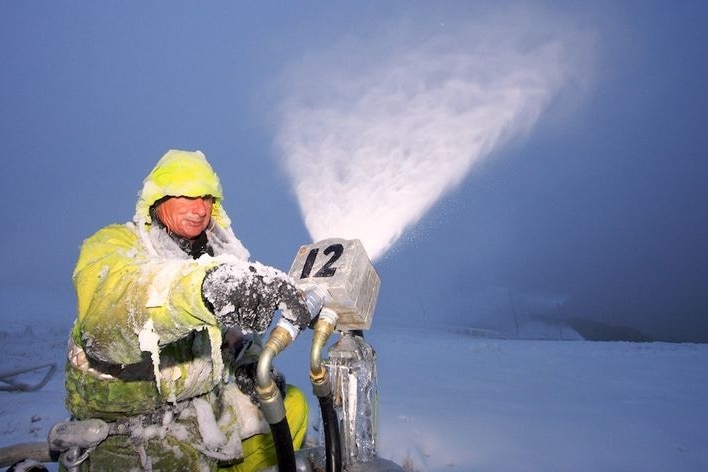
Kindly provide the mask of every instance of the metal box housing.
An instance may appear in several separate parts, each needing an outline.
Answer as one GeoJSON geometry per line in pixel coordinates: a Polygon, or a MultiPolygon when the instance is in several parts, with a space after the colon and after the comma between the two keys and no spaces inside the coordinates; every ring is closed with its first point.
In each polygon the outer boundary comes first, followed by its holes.
{"type": "Polygon", "coordinates": [[[360,240],[356,239],[350,240],[335,238],[328,238],[300,248],[290,269],[289,275],[300,289],[306,290],[316,287],[327,289],[323,306],[336,312],[338,316],[337,329],[341,331],[358,330],[366,330],[370,328],[380,286],[380,280],[360,240]]]}

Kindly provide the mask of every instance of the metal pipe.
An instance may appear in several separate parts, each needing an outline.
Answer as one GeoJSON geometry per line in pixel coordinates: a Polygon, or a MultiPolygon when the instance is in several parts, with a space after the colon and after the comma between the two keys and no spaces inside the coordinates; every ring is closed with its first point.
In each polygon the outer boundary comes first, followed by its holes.
{"type": "Polygon", "coordinates": [[[335,311],[328,308],[323,308],[315,325],[310,356],[310,377],[314,393],[318,398],[325,436],[326,472],[340,472],[342,467],[341,446],[337,415],[333,405],[331,382],[327,371],[322,362],[322,351],[332,333],[335,329],[338,317],[335,311]]]}
{"type": "Polygon", "coordinates": [[[264,346],[257,365],[257,380],[256,391],[261,404],[261,408],[265,417],[269,424],[275,424],[281,421],[285,416],[285,412],[281,393],[271,375],[272,364],[275,357],[291,343],[293,339],[291,331],[280,322],[273,330],[270,336],[264,346]]]}
{"type": "Polygon", "coordinates": [[[269,424],[275,446],[279,472],[296,472],[296,465],[293,442],[286,416],[282,395],[271,375],[272,364],[275,357],[292,342],[295,336],[290,328],[282,321],[274,328],[265,344],[257,365],[257,381],[256,390],[264,416],[269,424]]]}
{"type": "MultiPolygon", "coordinates": [[[[274,442],[278,461],[278,468],[280,472],[296,472],[296,465],[292,437],[287,419],[282,395],[271,375],[273,360],[281,352],[296,338],[300,330],[306,327],[297,325],[286,317],[282,317],[275,328],[274,328],[264,346],[258,361],[256,373],[256,392],[258,396],[262,412],[270,427],[274,442]]],[[[321,290],[315,289],[303,294],[304,301],[310,314],[310,319],[316,316],[321,308],[324,296],[321,290]]]]}
{"type": "MultiPolygon", "coordinates": [[[[322,351],[325,345],[336,326],[338,317],[335,311],[328,308],[323,308],[320,313],[317,322],[315,323],[311,350],[310,353],[310,378],[314,388],[317,389],[317,385],[322,385],[328,382],[327,372],[322,363],[322,351]]],[[[323,392],[323,396],[329,394],[329,392],[323,392]]],[[[318,396],[322,396],[316,391],[314,392],[318,396]]]]}

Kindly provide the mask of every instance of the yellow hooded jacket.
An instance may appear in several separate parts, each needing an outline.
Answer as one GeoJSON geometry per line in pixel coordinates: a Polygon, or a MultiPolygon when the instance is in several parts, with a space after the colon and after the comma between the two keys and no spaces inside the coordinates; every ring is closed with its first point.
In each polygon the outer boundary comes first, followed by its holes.
{"type": "MultiPolygon", "coordinates": [[[[208,269],[222,262],[239,263],[248,261],[249,253],[233,233],[229,219],[222,207],[223,193],[218,177],[202,153],[171,150],[164,155],[144,181],[132,223],[108,225],[84,241],[73,276],[79,312],[70,337],[66,378],[66,407],[77,419],[98,418],[110,421],[151,412],[195,398],[205,399],[223,423],[226,406],[218,404],[220,398],[237,397],[234,416],[243,412],[245,396],[239,392],[224,393],[224,364],[221,355],[222,334],[214,316],[205,305],[201,296],[201,284],[208,269]],[[150,210],[154,203],[166,196],[206,196],[215,197],[207,236],[215,256],[204,255],[195,260],[183,251],[162,228],[152,224],[150,210]]],[[[228,434],[221,445],[200,443],[210,457],[228,461],[247,454],[228,434]]],[[[303,440],[307,413],[305,401],[290,426],[302,429],[294,432],[294,440],[303,440]]],[[[241,438],[264,432],[261,424],[248,431],[236,431],[241,438]]],[[[223,429],[235,428],[221,424],[223,429]]]]}

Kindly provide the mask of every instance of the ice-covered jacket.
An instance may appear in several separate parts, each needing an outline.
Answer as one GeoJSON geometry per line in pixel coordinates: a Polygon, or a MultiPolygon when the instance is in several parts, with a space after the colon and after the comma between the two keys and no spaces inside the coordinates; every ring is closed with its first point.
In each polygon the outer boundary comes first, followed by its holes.
{"type": "Polygon", "coordinates": [[[66,373],[67,407],[76,418],[99,418],[110,420],[154,412],[187,399],[201,396],[208,401],[214,400],[214,391],[224,378],[224,363],[221,353],[222,333],[214,316],[204,304],[200,289],[206,270],[222,262],[245,263],[250,255],[233,233],[229,219],[221,204],[223,197],[219,179],[200,152],[169,151],[159,162],[143,183],[132,222],[104,227],[84,241],[73,276],[78,305],[78,314],[69,340],[69,360],[66,373]],[[150,206],[167,195],[195,197],[209,195],[214,197],[211,222],[206,231],[214,256],[204,255],[195,260],[183,251],[167,232],[151,221],[150,206]]]}

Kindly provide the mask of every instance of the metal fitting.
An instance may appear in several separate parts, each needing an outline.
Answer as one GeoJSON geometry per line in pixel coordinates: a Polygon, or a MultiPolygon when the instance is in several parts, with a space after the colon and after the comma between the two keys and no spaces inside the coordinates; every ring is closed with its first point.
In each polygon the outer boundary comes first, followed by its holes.
{"type": "Polygon", "coordinates": [[[289,330],[280,326],[276,326],[265,344],[257,365],[257,379],[256,392],[260,401],[261,407],[265,417],[269,424],[275,424],[281,421],[285,416],[285,411],[282,396],[276,384],[272,378],[271,373],[272,365],[274,358],[292,342],[293,338],[289,330]]]}
{"type": "Polygon", "coordinates": [[[322,351],[332,333],[336,327],[337,315],[334,311],[328,308],[323,308],[315,325],[310,355],[310,378],[315,395],[319,397],[328,396],[331,392],[331,385],[328,374],[322,363],[322,351]]]}

